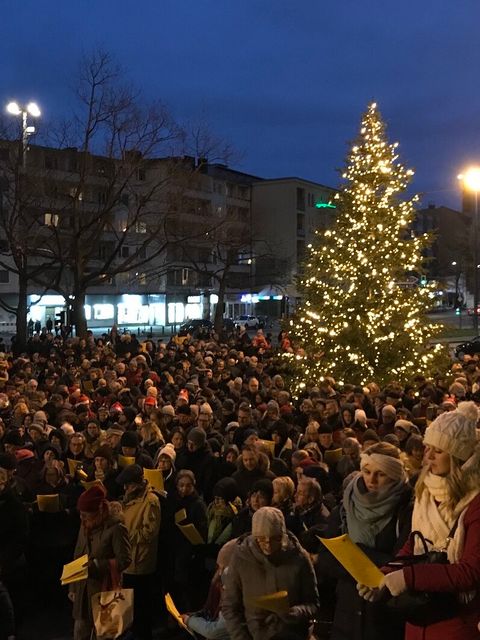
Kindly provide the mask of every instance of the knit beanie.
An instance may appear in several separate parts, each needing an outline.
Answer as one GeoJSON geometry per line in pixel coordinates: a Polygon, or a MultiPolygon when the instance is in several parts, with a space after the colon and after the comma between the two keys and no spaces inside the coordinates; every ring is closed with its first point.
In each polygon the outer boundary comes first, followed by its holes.
{"type": "Polygon", "coordinates": [[[267,478],[263,478],[258,480],[253,484],[251,489],[250,494],[253,494],[258,492],[264,495],[268,500],[271,504],[273,497],[273,485],[271,480],[267,478]]]}
{"type": "Polygon", "coordinates": [[[176,452],[174,447],[172,443],[167,443],[160,451],[159,453],[159,457],[163,455],[169,457],[172,463],[172,465],[174,465],[176,458],[176,452]]]}
{"type": "Polygon", "coordinates": [[[137,448],[139,445],[139,434],[135,431],[125,431],[121,437],[120,444],[123,447],[128,447],[137,448]]]}
{"type": "Polygon", "coordinates": [[[213,489],[213,496],[223,498],[227,503],[234,501],[238,494],[238,487],[234,479],[230,477],[225,477],[218,481],[215,485],[213,489]]]}
{"type": "Polygon", "coordinates": [[[255,537],[269,537],[286,536],[286,529],[285,520],[282,512],[278,509],[274,507],[262,507],[253,514],[252,523],[252,535],[255,537]]]}
{"type": "Polygon", "coordinates": [[[401,419],[396,421],[394,425],[395,429],[399,429],[409,434],[411,431],[415,426],[413,423],[407,420],[406,420],[401,419]]]}
{"type": "Polygon", "coordinates": [[[167,404],[162,407],[161,412],[162,414],[167,415],[173,417],[175,416],[175,411],[174,407],[170,404],[167,404]]]}
{"type": "Polygon", "coordinates": [[[463,461],[467,460],[472,454],[477,443],[476,430],[479,414],[478,409],[474,402],[470,401],[461,403],[455,411],[445,412],[439,415],[426,429],[424,439],[425,444],[442,450],[463,461]]]}
{"type": "Polygon", "coordinates": [[[105,502],[106,498],[105,490],[99,485],[94,485],[79,496],[77,503],[77,509],[81,512],[94,513],[98,511],[101,505],[105,502]]]}
{"type": "Polygon", "coordinates": [[[200,427],[195,427],[190,430],[187,437],[188,441],[191,441],[197,448],[201,448],[205,446],[206,440],[207,439],[206,432],[200,427]]]}

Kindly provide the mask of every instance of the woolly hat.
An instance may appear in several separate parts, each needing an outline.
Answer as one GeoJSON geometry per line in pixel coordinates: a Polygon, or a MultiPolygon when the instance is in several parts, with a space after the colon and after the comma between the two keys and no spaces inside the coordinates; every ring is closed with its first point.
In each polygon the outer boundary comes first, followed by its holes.
{"type": "Polygon", "coordinates": [[[218,481],[215,485],[213,489],[213,496],[223,498],[227,502],[231,502],[237,497],[238,493],[238,488],[236,483],[234,479],[230,477],[225,477],[218,481]]]}
{"type": "Polygon", "coordinates": [[[252,523],[252,535],[255,537],[269,537],[286,536],[286,529],[285,520],[283,514],[279,509],[272,507],[262,507],[253,514],[252,523]]]}
{"type": "Polygon", "coordinates": [[[139,434],[135,431],[126,431],[121,435],[120,445],[123,447],[135,447],[135,448],[139,446],[139,434]]]}
{"type": "Polygon", "coordinates": [[[138,484],[142,484],[144,476],[143,470],[141,466],[137,464],[132,464],[125,467],[116,479],[116,482],[121,485],[129,484],[131,483],[138,484]]]}
{"type": "Polygon", "coordinates": [[[173,466],[174,464],[176,459],[176,455],[177,455],[174,447],[172,443],[167,443],[165,446],[160,449],[159,453],[159,457],[162,456],[167,456],[171,461],[173,466]]]}
{"type": "Polygon", "coordinates": [[[476,432],[476,426],[478,421],[479,413],[478,409],[474,402],[462,402],[455,411],[445,412],[439,415],[426,429],[424,439],[424,444],[440,449],[463,461],[467,460],[472,454],[477,443],[476,432]]]}
{"type": "Polygon", "coordinates": [[[394,427],[395,429],[399,429],[409,434],[411,431],[415,426],[413,423],[407,420],[406,420],[401,419],[396,421],[394,427]]]}
{"type": "Polygon", "coordinates": [[[195,427],[190,430],[187,437],[187,440],[192,442],[198,449],[204,446],[207,438],[206,433],[203,429],[199,427],[195,427]]]}
{"type": "Polygon", "coordinates": [[[98,511],[101,505],[105,502],[106,498],[105,490],[99,485],[94,485],[79,496],[77,503],[77,509],[81,512],[94,513],[98,511]]]}
{"type": "Polygon", "coordinates": [[[28,431],[32,430],[36,431],[41,435],[45,435],[46,433],[45,429],[43,424],[35,422],[30,425],[29,424],[28,431]]]}
{"type": "Polygon", "coordinates": [[[162,414],[167,415],[173,417],[175,416],[175,411],[174,407],[170,404],[167,404],[162,407],[161,412],[162,414]]]}
{"type": "Polygon", "coordinates": [[[123,412],[123,406],[120,402],[116,402],[111,405],[110,410],[112,412],[123,412]]]}
{"type": "Polygon", "coordinates": [[[250,494],[253,494],[259,492],[263,494],[267,498],[270,503],[273,498],[273,485],[271,480],[267,478],[261,478],[254,483],[251,488],[250,494]]]}
{"type": "Polygon", "coordinates": [[[34,413],[33,418],[33,422],[40,423],[44,422],[43,423],[47,424],[48,421],[47,416],[45,412],[41,410],[39,410],[34,413]]]}
{"type": "Polygon", "coordinates": [[[152,396],[147,396],[144,401],[144,405],[147,406],[151,406],[155,407],[156,405],[156,399],[152,396]]]}

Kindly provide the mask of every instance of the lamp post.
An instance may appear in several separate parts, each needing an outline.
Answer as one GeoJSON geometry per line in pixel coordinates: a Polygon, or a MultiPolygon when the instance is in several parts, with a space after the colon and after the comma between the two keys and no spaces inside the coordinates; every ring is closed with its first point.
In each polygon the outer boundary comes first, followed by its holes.
{"type": "Polygon", "coordinates": [[[29,115],[34,118],[40,117],[41,112],[38,106],[35,102],[31,102],[24,106],[21,105],[14,101],[11,101],[6,107],[7,112],[11,115],[16,116],[22,116],[22,165],[25,170],[26,166],[26,157],[28,145],[28,137],[34,133],[35,133],[35,127],[31,125],[28,125],[28,117],[29,115]]]}
{"type": "Polygon", "coordinates": [[[479,327],[478,316],[479,292],[479,272],[478,237],[479,233],[478,226],[478,193],[480,190],[480,167],[472,167],[465,172],[465,174],[460,174],[458,177],[462,182],[464,189],[474,193],[474,266],[474,312],[473,319],[475,335],[477,336],[479,327]]]}

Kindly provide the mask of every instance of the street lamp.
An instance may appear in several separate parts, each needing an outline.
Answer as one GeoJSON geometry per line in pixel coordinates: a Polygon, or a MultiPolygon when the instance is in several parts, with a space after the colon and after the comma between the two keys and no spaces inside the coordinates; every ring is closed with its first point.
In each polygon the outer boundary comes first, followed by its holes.
{"type": "Polygon", "coordinates": [[[464,189],[474,193],[475,198],[474,199],[475,206],[474,213],[474,317],[474,327],[475,335],[478,335],[478,330],[479,326],[478,319],[479,289],[479,277],[478,270],[479,266],[478,245],[478,193],[480,190],[480,167],[472,167],[465,172],[465,174],[459,174],[458,179],[462,181],[464,189]]]}
{"type": "Polygon", "coordinates": [[[35,133],[35,127],[28,124],[28,117],[29,115],[34,118],[40,117],[41,113],[40,109],[35,102],[31,102],[24,106],[21,105],[14,101],[7,104],[6,109],[9,114],[15,116],[22,116],[22,164],[25,169],[26,165],[26,156],[28,145],[28,137],[34,133],[35,133]]]}

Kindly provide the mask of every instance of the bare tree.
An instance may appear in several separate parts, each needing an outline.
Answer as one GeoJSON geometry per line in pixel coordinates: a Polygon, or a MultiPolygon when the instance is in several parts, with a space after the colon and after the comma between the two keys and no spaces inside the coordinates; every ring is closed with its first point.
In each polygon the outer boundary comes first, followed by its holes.
{"type": "Polygon", "coordinates": [[[166,109],[158,102],[144,107],[139,93],[124,83],[122,74],[107,52],[97,51],[81,61],[76,90],[79,107],[72,120],[59,126],[55,133],[56,145],[61,141],[70,157],[70,170],[57,175],[51,202],[53,221],[43,232],[44,249],[52,255],[62,274],[56,285],[57,290],[72,300],[72,318],[78,335],[83,335],[87,328],[84,309],[86,292],[89,287],[112,281],[117,275],[141,271],[144,266],[162,255],[168,243],[167,222],[170,214],[168,192],[176,182],[176,166],[174,162],[157,158],[167,155],[178,141],[181,134],[166,109]]]}

